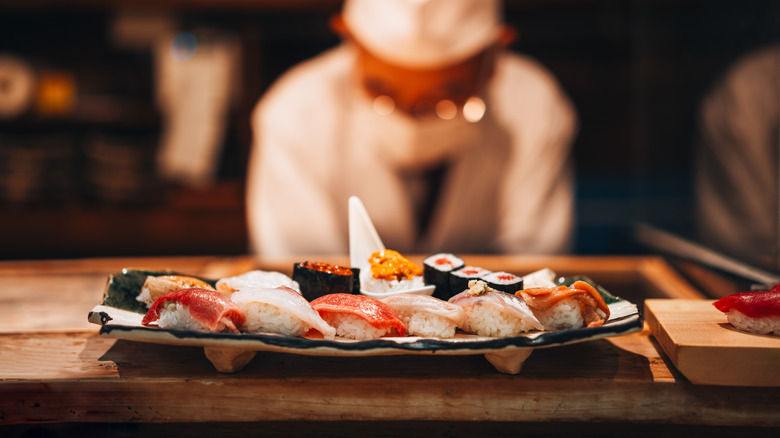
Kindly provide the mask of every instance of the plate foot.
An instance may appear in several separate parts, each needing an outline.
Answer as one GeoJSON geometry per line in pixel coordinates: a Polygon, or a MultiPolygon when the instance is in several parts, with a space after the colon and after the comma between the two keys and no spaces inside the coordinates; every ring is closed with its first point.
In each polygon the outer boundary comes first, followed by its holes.
{"type": "Polygon", "coordinates": [[[507,351],[492,353],[486,353],[485,358],[500,372],[508,374],[518,374],[522,368],[523,364],[533,351],[533,348],[521,348],[507,351]]]}
{"type": "Polygon", "coordinates": [[[224,373],[233,373],[242,370],[254,357],[257,351],[234,348],[208,347],[204,347],[204,352],[209,361],[213,364],[217,371],[224,373]]]}

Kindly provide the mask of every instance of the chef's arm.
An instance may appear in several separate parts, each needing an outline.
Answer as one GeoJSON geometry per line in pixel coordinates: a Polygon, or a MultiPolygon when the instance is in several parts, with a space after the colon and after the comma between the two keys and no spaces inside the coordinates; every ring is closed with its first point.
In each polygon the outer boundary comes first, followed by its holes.
{"type": "Polygon", "coordinates": [[[265,256],[286,256],[302,254],[328,254],[346,251],[334,211],[320,170],[324,167],[318,160],[316,145],[303,141],[298,134],[304,127],[295,125],[296,119],[267,109],[261,102],[252,117],[254,141],[248,169],[247,188],[247,216],[252,249],[255,253],[265,256]]]}
{"type": "Polygon", "coordinates": [[[542,107],[537,107],[536,120],[515,141],[520,142],[509,161],[507,178],[501,189],[500,233],[498,239],[498,246],[503,252],[531,254],[542,253],[565,253],[571,250],[574,221],[574,176],[570,158],[571,147],[577,130],[577,117],[573,106],[565,96],[560,94],[542,107]]]}

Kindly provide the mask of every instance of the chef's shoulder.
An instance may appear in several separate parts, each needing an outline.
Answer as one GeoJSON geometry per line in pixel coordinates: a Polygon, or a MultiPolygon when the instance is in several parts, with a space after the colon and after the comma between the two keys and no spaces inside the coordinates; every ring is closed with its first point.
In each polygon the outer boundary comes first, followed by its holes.
{"type": "Polygon", "coordinates": [[[569,133],[576,130],[577,122],[576,108],[554,74],[538,61],[526,55],[506,52],[497,60],[491,104],[496,106],[498,117],[508,126],[515,126],[518,130],[525,131],[543,130],[549,132],[561,130],[569,133]]]}
{"type": "Polygon", "coordinates": [[[569,106],[569,98],[554,74],[537,60],[529,56],[507,51],[500,56],[495,71],[496,88],[497,92],[506,97],[505,101],[515,103],[532,102],[536,105],[569,106]]]}
{"type": "Polygon", "coordinates": [[[353,67],[354,58],[352,53],[346,46],[338,46],[291,68],[274,81],[258,102],[253,113],[253,123],[274,126],[278,128],[295,123],[299,129],[301,121],[311,122],[322,119],[332,112],[333,105],[338,105],[343,99],[343,90],[353,67]]]}

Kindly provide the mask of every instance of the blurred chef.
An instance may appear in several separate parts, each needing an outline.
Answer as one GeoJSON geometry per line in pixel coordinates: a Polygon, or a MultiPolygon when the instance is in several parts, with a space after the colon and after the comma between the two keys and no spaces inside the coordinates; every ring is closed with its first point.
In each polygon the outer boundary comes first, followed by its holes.
{"type": "Polygon", "coordinates": [[[776,44],[747,54],[730,67],[702,102],[700,117],[700,141],[696,158],[696,197],[698,236],[705,244],[730,255],[773,270],[780,268],[780,166],[780,46],[776,44]]]}
{"type": "Polygon", "coordinates": [[[346,0],[341,14],[331,22],[342,37],[343,44],[288,71],[268,90],[253,112],[254,145],[250,160],[247,191],[248,218],[253,249],[263,256],[348,253],[348,199],[352,194],[361,198],[386,247],[406,252],[513,253],[548,253],[569,251],[573,224],[573,178],[568,157],[576,128],[576,111],[553,76],[533,59],[506,51],[514,34],[503,24],[499,0],[346,0]]]}

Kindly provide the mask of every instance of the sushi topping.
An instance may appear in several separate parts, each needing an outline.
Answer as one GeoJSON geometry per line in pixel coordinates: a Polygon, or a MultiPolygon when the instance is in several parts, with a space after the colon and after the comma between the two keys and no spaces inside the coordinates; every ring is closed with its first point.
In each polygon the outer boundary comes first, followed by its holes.
{"type": "Polygon", "coordinates": [[[725,297],[718,300],[713,303],[716,308],[722,312],[726,313],[732,310],[736,310],[749,317],[756,318],[780,316],[780,284],[767,291],[739,292],[725,297]]]}
{"type": "Polygon", "coordinates": [[[540,287],[520,290],[516,294],[524,299],[531,309],[538,310],[546,310],[555,305],[562,300],[571,297],[577,299],[585,324],[589,327],[601,326],[609,317],[610,313],[609,308],[599,292],[591,285],[584,281],[576,281],[570,286],[560,286],[549,288],[540,287]],[[596,311],[600,309],[604,316],[601,315],[596,311]]]}
{"type": "Polygon", "coordinates": [[[188,309],[191,317],[206,326],[211,330],[217,330],[222,323],[228,331],[238,332],[238,327],[244,324],[246,317],[237,305],[224,295],[216,291],[199,288],[191,288],[168,292],[156,300],[142,320],[142,325],[148,325],[159,320],[161,312],[176,311],[177,303],[188,309]]]}
{"type": "Polygon", "coordinates": [[[406,327],[396,313],[389,305],[378,300],[364,295],[358,295],[339,293],[322,296],[312,301],[310,306],[322,315],[325,313],[348,313],[359,316],[365,320],[375,328],[394,328],[399,336],[404,336],[406,327]]]}
{"type": "Polygon", "coordinates": [[[342,267],[337,265],[333,265],[321,262],[314,262],[306,261],[300,264],[305,268],[322,272],[332,274],[346,276],[351,276],[353,273],[350,268],[342,267]]]}
{"type": "Polygon", "coordinates": [[[492,291],[496,291],[487,284],[487,283],[481,280],[471,280],[467,283],[469,288],[468,291],[469,295],[474,296],[479,296],[486,293],[492,291]]]}
{"type": "Polygon", "coordinates": [[[372,274],[375,279],[388,280],[386,281],[396,280],[400,281],[405,279],[408,280],[423,274],[422,269],[396,251],[385,249],[373,253],[369,259],[372,274]]]}
{"type": "Polygon", "coordinates": [[[166,293],[176,290],[191,288],[198,288],[210,290],[215,290],[212,286],[204,281],[195,277],[176,275],[165,275],[163,276],[147,276],[142,288],[141,292],[136,299],[141,302],[143,302],[150,306],[159,298],[166,293]]]}

